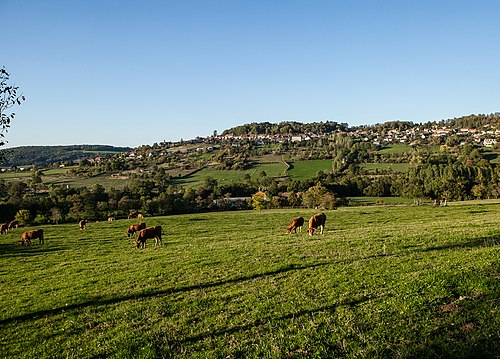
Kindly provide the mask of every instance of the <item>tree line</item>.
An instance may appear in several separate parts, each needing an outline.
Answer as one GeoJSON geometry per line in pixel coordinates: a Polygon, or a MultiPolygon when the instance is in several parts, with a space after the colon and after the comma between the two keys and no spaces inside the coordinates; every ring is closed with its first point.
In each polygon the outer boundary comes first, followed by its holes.
{"type": "Polygon", "coordinates": [[[359,154],[366,149],[353,146],[350,153],[340,156],[348,160],[340,163],[330,171],[320,171],[313,178],[305,180],[293,180],[289,178],[273,178],[262,171],[254,176],[246,175],[243,180],[221,185],[216,179],[207,178],[201,186],[194,188],[177,186],[164,169],[160,168],[134,176],[129,185],[122,189],[106,189],[98,184],[91,187],[71,188],[52,186],[42,193],[37,193],[35,184],[41,184],[42,175],[36,170],[29,182],[0,182],[0,221],[6,222],[14,218],[25,224],[58,223],[82,219],[95,220],[104,220],[108,217],[125,218],[130,211],[139,210],[148,215],[162,215],[225,210],[301,207],[330,209],[349,204],[348,198],[354,196],[399,196],[409,198],[459,200],[493,198],[500,198],[500,171],[484,158],[479,150],[466,146],[458,153],[443,150],[434,154],[424,150],[415,150],[410,154],[408,171],[399,174],[391,171],[368,172],[357,164],[359,154]]]}

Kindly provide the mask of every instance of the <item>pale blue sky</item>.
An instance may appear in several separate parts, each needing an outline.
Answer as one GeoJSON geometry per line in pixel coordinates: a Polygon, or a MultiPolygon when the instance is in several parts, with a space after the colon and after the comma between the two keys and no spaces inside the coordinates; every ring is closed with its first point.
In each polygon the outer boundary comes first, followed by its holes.
{"type": "Polygon", "coordinates": [[[11,74],[11,80],[22,89],[27,101],[17,108],[15,121],[6,136],[9,148],[24,145],[103,144],[132,147],[167,140],[190,139],[246,123],[267,121],[275,123],[286,121],[313,122],[329,120],[355,125],[379,123],[398,119],[420,123],[465,115],[500,111],[500,1],[474,0],[371,1],[227,0],[131,1],[77,0],[0,0],[1,35],[0,62],[11,74]]]}

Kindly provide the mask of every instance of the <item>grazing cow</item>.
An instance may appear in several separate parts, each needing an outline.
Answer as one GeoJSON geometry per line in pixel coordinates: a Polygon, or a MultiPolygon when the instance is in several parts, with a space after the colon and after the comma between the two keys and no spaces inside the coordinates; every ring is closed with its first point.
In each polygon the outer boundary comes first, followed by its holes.
{"type": "Polygon", "coordinates": [[[318,213],[316,214],[310,218],[309,223],[309,234],[310,236],[314,235],[314,233],[316,228],[320,227],[320,234],[323,234],[325,224],[326,220],[326,215],[323,213],[318,213]]]}
{"type": "Polygon", "coordinates": [[[80,220],[79,222],[79,226],[80,230],[84,230],[86,227],[86,220],[80,220]]]}
{"type": "Polygon", "coordinates": [[[289,234],[291,234],[293,230],[295,234],[296,233],[298,228],[300,234],[304,223],[304,218],[302,217],[296,217],[291,221],[290,226],[286,229],[286,233],[289,234]]]}
{"type": "Polygon", "coordinates": [[[129,237],[137,232],[141,231],[141,230],[146,228],[146,224],[144,222],[140,222],[142,223],[131,224],[128,229],[126,233],[127,235],[127,237],[129,237]]]}
{"type": "Polygon", "coordinates": [[[129,213],[128,218],[129,219],[136,218],[137,216],[137,212],[135,211],[133,211],[129,213]]]}
{"type": "Polygon", "coordinates": [[[141,213],[137,213],[137,218],[144,218],[144,215],[141,213]]]}
{"type": "Polygon", "coordinates": [[[0,224],[0,234],[7,234],[8,230],[8,226],[5,222],[4,224],[0,224]]]}
{"type": "Polygon", "coordinates": [[[31,240],[39,238],[39,244],[44,244],[44,236],[43,229],[36,229],[38,230],[34,230],[22,233],[21,240],[21,245],[30,245],[32,244],[31,240]]]}
{"type": "Polygon", "coordinates": [[[8,228],[9,230],[14,228],[18,228],[19,226],[19,221],[15,220],[14,220],[10,222],[8,228]]]}
{"type": "Polygon", "coordinates": [[[151,239],[155,238],[155,247],[162,244],[162,237],[161,239],[162,231],[162,227],[160,226],[156,226],[147,228],[141,230],[138,235],[134,242],[137,249],[138,248],[145,248],[147,239],[151,239]]]}
{"type": "Polygon", "coordinates": [[[108,221],[113,221],[116,219],[114,217],[110,217],[109,216],[108,221]]]}

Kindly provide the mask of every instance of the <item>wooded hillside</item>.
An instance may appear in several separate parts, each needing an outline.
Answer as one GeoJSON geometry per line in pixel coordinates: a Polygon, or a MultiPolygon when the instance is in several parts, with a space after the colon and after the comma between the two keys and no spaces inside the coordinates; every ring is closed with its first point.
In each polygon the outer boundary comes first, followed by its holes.
{"type": "Polygon", "coordinates": [[[62,162],[69,162],[92,158],[99,155],[115,154],[132,150],[128,147],[117,147],[106,145],[72,145],[70,146],[25,146],[6,149],[0,151],[0,156],[4,156],[5,160],[2,165],[5,167],[18,166],[28,166],[33,165],[38,166],[42,166],[53,163],[62,162]]]}

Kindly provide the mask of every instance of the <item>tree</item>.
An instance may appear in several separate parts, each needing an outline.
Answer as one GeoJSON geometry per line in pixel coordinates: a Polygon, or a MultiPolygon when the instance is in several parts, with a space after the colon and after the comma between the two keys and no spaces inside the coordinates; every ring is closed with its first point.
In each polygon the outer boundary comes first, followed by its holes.
{"type": "Polygon", "coordinates": [[[4,136],[4,132],[7,132],[11,122],[15,118],[15,113],[9,113],[9,109],[16,105],[20,105],[21,101],[25,101],[25,97],[21,94],[18,95],[18,86],[12,85],[8,83],[10,77],[9,73],[5,69],[4,67],[0,69],[0,146],[2,146],[6,143],[3,140],[4,136]]]}

